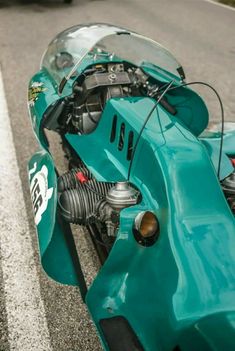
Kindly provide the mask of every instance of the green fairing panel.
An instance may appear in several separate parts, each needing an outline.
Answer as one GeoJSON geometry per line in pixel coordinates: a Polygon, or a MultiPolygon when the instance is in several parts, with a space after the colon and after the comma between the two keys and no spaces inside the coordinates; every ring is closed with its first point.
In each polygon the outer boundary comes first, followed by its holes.
{"type": "MultiPolygon", "coordinates": [[[[151,110],[154,104],[154,100],[143,98],[135,98],[131,99],[113,99],[108,102],[104,111],[100,122],[96,130],[92,133],[88,135],[83,135],[79,136],[71,134],[67,134],[66,137],[69,142],[78,153],[98,181],[112,181],[114,182],[124,180],[127,178],[129,163],[127,159],[127,143],[125,142],[122,152],[118,148],[120,127],[122,123],[125,123],[125,139],[128,139],[129,132],[134,131],[134,140],[135,140],[149,111],[151,110]],[[117,116],[116,138],[113,143],[110,140],[114,116],[117,116]]],[[[153,118],[151,118],[147,126],[146,133],[152,137],[156,135],[156,142],[160,145],[164,144],[164,140],[162,136],[161,127],[155,118],[158,118],[156,110],[153,118]]]]}
{"type": "Polygon", "coordinates": [[[37,138],[39,142],[44,148],[48,148],[48,144],[43,131],[42,124],[44,115],[46,111],[56,103],[56,101],[71,93],[71,86],[69,83],[64,92],[64,94],[60,96],[56,93],[57,86],[53,80],[48,73],[46,69],[42,69],[36,74],[32,78],[29,84],[28,93],[28,104],[29,112],[31,119],[33,129],[37,138]]]}
{"type": "Polygon", "coordinates": [[[235,242],[235,221],[221,191],[214,171],[204,147],[185,130],[177,124],[164,132],[165,144],[160,147],[156,145],[155,151],[151,150],[152,156],[147,156],[150,151],[144,142],[133,170],[131,181],[139,188],[144,195],[143,204],[124,210],[121,217],[121,224],[117,240],[107,261],[87,295],[87,304],[97,324],[99,319],[119,314],[127,318],[139,337],[146,350],[173,349],[181,333],[203,317],[217,312],[235,310],[234,296],[235,290],[235,253],[233,249],[235,242]],[[152,209],[158,216],[161,229],[160,240],[150,248],[142,248],[134,239],[132,231],[135,214],[147,208],[152,209]],[[149,159],[153,160],[150,168],[149,159]],[[99,296],[99,303],[95,298],[99,296]],[[149,302],[143,304],[143,300],[149,302]]]}
{"type": "Polygon", "coordinates": [[[35,213],[35,222],[37,229],[40,252],[42,266],[47,274],[53,279],[63,284],[75,285],[79,285],[76,269],[73,260],[64,229],[61,222],[57,219],[57,179],[52,158],[48,152],[44,150],[41,150],[34,155],[29,162],[28,167],[31,194],[35,213]]]}
{"type": "MultiPolygon", "coordinates": [[[[128,147],[128,139],[130,131],[134,133],[134,139],[133,144],[134,146],[138,134],[146,118],[156,102],[155,100],[144,97],[133,97],[135,98],[112,99],[108,101],[105,108],[97,128],[93,133],[84,135],[67,134],[66,137],[68,141],[81,158],[86,165],[99,181],[118,181],[127,179],[129,163],[127,159],[128,147]],[[118,148],[121,123],[125,123],[125,137],[126,141],[121,152],[118,148]],[[113,120],[117,115],[116,138],[114,142],[110,142],[113,120]]],[[[202,100],[197,94],[190,90],[184,88],[182,92],[180,88],[177,94],[169,95],[168,100],[173,104],[177,105],[177,117],[170,116],[160,105],[154,111],[147,125],[142,139],[146,138],[149,142],[149,147],[151,147],[151,140],[154,140],[154,147],[163,145],[165,143],[160,116],[168,116],[169,124],[164,127],[169,129],[173,123],[178,122],[188,127],[195,135],[199,135],[206,127],[208,123],[208,112],[202,100]]],[[[149,162],[152,162],[150,158],[149,162]]]]}
{"type": "Polygon", "coordinates": [[[235,312],[222,312],[204,318],[197,323],[191,328],[184,333],[181,338],[181,345],[182,351],[186,350],[195,351],[204,351],[211,350],[211,344],[214,350],[224,350],[229,351],[235,350],[235,312]],[[192,341],[197,337],[198,341],[196,345],[192,345],[192,341]]]}
{"type": "MultiPolygon", "coordinates": [[[[140,204],[122,211],[120,227],[116,241],[108,258],[88,292],[87,304],[98,328],[100,319],[120,315],[126,317],[146,350],[172,349],[176,346],[181,334],[205,316],[235,310],[235,253],[232,249],[235,244],[235,221],[226,201],[207,151],[203,144],[189,131],[178,117],[171,116],[159,106],[146,126],[135,155],[130,181],[141,191],[143,198],[140,204]],[[161,229],[160,239],[151,247],[145,248],[137,243],[132,233],[133,221],[138,212],[149,209],[155,212],[159,220],[161,229]]],[[[134,131],[134,141],[154,101],[146,98],[134,98],[132,99],[110,100],[107,104],[97,129],[91,134],[79,136],[67,135],[68,140],[79,154],[98,180],[108,181],[126,180],[129,162],[126,158],[128,134],[130,130],[134,131]],[[118,137],[122,121],[126,126],[124,150],[118,151],[118,137]],[[117,135],[114,143],[109,142],[114,114],[118,116],[117,135]]],[[[195,336],[194,345],[198,346],[195,336]]],[[[108,347],[103,339],[104,347],[108,347]]]]}
{"type": "Polygon", "coordinates": [[[28,102],[33,129],[39,143],[41,150],[34,154],[29,162],[28,167],[30,185],[32,197],[34,204],[35,211],[38,209],[35,219],[37,229],[40,253],[41,261],[43,267],[46,273],[53,279],[63,284],[76,285],[80,285],[77,272],[77,268],[74,264],[74,259],[71,255],[71,248],[65,233],[63,223],[59,221],[57,214],[57,177],[53,160],[48,150],[48,146],[47,141],[43,132],[42,125],[43,116],[48,106],[53,104],[59,98],[55,91],[55,87],[48,78],[46,71],[42,70],[33,77],[29,85],[29,98],[28,102]],[[39,181],[38,185],[34,181],[39,181]]]}

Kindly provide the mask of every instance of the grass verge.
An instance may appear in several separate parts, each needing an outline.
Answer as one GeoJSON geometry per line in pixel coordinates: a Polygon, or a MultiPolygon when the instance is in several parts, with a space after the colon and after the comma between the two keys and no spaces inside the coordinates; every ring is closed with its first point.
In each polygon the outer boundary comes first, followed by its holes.
{"type": "Polygon", "coordinates": [[[219,0],[220,3],[226,4],[232,6],[234,6],[235,8],[235,0],[219,0]]]}

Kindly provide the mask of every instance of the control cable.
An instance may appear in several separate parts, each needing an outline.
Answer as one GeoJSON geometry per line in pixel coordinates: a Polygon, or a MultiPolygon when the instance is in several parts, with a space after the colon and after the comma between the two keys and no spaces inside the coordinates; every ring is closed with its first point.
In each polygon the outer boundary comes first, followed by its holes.
{"type": "MultiPolygon", "coordinates": [[[[204,82],[196,81],[195,82],[183,83],[179,85],[171,87],[175,81],[173,80],[172,80],[165,89],[160,96],[157,101],[152,108],[146,118],[140,131],[133,149],[132,155],[131,156],[127,179],[129,182],[130,178],[131,170],[133,164],[133,160],[136,152],[137,147],[144,129],[152,114],[166,93],[180,88],[192,85],[201,85],[209,87],[215,94],[218,99],[221,111],[221,126],[220,147],[219,151],[218,168],[217,173],[219,180],[220,178],[221,164],[222,160],[222,156],[224,137],[224,125],[225,121],[224,114],[224,109],[221,97],[220,96],[216,89],[209,84],[204,82]]],[[[159,91],[161,94],[161,89],[159,91]]]]}

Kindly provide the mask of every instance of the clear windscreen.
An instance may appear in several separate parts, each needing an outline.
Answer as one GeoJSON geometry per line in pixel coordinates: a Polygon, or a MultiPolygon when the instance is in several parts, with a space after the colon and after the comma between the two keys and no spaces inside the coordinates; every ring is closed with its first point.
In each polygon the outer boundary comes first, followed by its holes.
{"type": "Polygon", "coordinates": [[[169,74],[184,79],[184,75],[182,67],[172,54],[159,44],[150,39],[144,37],[135,33],[130,32],[124,29],[102,24],[87,26],[73,27],[61,33],[51,43],[42,60],[41,66],[46,69],[53,78],[59,87],[63,80],[64,84],[70,79],[79,76],[86,67],[101,62],[121,62],[126,61],[144,69],[147,68],[160,71],[166,75],[169,74]]]}

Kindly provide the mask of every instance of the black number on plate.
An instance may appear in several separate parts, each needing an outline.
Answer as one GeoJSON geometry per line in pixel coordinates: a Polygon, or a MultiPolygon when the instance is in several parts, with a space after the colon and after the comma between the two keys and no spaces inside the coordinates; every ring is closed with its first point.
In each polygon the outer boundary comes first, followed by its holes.
{"type": "Polygon", "coordinates": [[[32,198],[33,205],[35,214],[36,215],[39,209],[43,202],[42,195],[40,193],[40,188],[37,177],[34,181],[34,182],[31,194],[32,198]]]}

